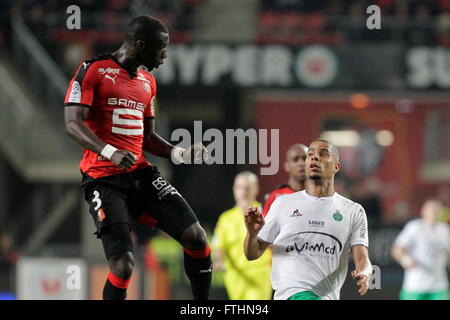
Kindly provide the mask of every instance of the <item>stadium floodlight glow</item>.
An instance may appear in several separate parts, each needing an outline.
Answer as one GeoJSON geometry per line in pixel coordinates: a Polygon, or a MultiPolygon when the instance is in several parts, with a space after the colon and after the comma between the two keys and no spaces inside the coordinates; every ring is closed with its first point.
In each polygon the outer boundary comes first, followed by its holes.
{"type": "Polygon", "coordinates": [[[353,130],[331,130],[322,132],[320,137],[330,141],[334,143],[336,146],[341,147],[353,147],[358,145],[360,141],[360,135],[357,131],[353,130]]]}
{"type": "Polygon", "coordinates": [[[377,132],[375,136],[376,142],[381,146],[389,146],[393,144],[394,140],[394,136],[392,132],[388,130],[381,130],[377,132]]]}

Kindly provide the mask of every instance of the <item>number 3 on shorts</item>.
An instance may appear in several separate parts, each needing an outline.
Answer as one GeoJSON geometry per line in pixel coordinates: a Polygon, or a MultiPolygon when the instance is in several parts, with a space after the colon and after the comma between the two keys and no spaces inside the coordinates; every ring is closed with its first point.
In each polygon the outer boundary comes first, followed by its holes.
{"type": "Polygon", "coordinates": [[[92,202],[97,204],[96,205],[94,208],[95,212],[96,211],[101,207],[102,202],[100,198],[99,197],[100,195],[98,191],[96,189],[93,194],[94,194],[94,197],[92,201],[92,202]]]}

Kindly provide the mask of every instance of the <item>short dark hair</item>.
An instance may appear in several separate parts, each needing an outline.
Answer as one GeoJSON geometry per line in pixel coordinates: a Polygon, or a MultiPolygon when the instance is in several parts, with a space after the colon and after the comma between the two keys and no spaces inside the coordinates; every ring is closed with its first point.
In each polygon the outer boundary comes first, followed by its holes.
{"type": "Polygon", "coordinates": [[[156,18],[149,15],[140,15],[142,16],[135,17],[128,25],[126,29],[126,42],[133,43],[139,40],[151,41],[155,40],[157,32],[161,32],[168,33],[168,29],[163,22],[156,18]]]}
{"type": "Polygon", "coordinates": [[[322,138],[317,138],[313,140],[312,139],[311,143],[317,141],[324,142],[328,144],[331,148],[330,148],[332,153],[335,157],[336,162],[339,162],[340,157],[339,154],[339,150],[337,146],[332,142],[326,139],[322,138]]]}
{"type": "Polygon", "coordinates": [[[295,144],[294,144],[290,146],[286,152],[286,159],[287,159],[290,152],[295,149],[300,149],[306,153],[307,153],[308,147],[303,144],[299,143],[295,144]]]}

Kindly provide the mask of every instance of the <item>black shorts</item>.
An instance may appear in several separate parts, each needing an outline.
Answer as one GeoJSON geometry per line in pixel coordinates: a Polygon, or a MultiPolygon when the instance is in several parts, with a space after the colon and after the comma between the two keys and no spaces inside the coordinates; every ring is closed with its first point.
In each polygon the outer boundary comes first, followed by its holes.
{"type": "Polygon", "coordinates": [[[102,237],[106,258],[128,251],[134,251],[130,236],[126,237],[122,231],[116,235],[112,234],[118,228],[110,228],[111,225],[124,223],[129,226],[129,216],[149,228],[157,227],[178,240],[187,227],[198,221],[197,217],[186,201],[170,183],[164,180],[156,166],[150,166],[146,168],[127,173],[94,179],[84,174],[82,184],[85,188],[85,198],[89,204],[89,210],[94,220],[97,230],[97,237],[101,238],[103,234],[109,233],[107,237],[102,237]]]}

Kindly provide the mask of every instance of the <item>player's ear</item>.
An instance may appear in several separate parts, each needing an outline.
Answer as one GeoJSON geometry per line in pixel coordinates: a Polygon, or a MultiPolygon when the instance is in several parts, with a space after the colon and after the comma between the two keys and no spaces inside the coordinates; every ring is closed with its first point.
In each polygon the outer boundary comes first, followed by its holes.
{"type": "Polygon", "coordinates": [[[284,169],[286,173],[289,173],[288,163],[286,160],[284,163],[284,169]]]}
{"type": "Polygon", "coordinates": [[[340,162],[336,162],[335,165],[335,173],[339,172],[341,167],[341,166],[340,162]]]}
{"type": "Polygon", "coordinates": [[[135,45],[136,49],[140,50],[144,49],[145,45],[145,42],[142,40],[137,40],[135,43],[135,45]]]}

